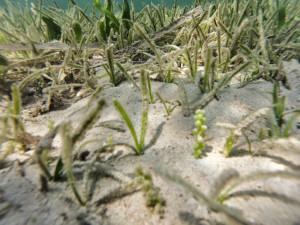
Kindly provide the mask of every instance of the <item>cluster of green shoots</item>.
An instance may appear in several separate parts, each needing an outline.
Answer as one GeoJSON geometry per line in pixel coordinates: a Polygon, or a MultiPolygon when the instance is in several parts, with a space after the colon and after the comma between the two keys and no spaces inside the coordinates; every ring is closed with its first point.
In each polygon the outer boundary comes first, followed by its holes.
{"type": "Polygon", "coordinates": [[[263,139],[264,133],[267,132],[268,134],[268,138],[279,138],[284,137],[282,138],[288,137],[294,124],[296,118],[300,116],[300,108],[297,108],[289,111],[285,110],[285,104],[286,96],[279,97],[279,84],[275,82],[272,95],[273,99],[272,112],[272,116],[270,117],[270,121],[271,127],[263,129],[261,131],[259,135],[261,139],[263,139]],[[290,119],[287,119],[288,115],[290,115],[290,119]]]}
{"type": "Polygon", "coordinates": [[[285,101],[286,97],[282,96],[280,99],[278,91],[280,85],[278,83],[274,83],[274,86],[272,95],[273,99],[273,103],[271,107],[265,107],[250,113],[242,119],[235,125],[231,124],[227,124],[217,123],[216,125],[220,127],[226,128],[231,130],[229,137],[226,139],[226,143],[224,149],[224,153],[228,158],[232,153],[232,151],[237,143],[240,141],[240,137],[244,136],[249,148],[249,153],[252,153],[252,148],[251,141],[247,134],[247,130],[249,130],[252,124],[258,123],[264,117],[268,118],[270,126],[261,128],[258,134],[259,139],[261,140],[265,138],[274,139],[283,138],[287,138],[290,134],[296,118],[300,116],[300,108],[296,109],[285,111],[285,101]],[[285,119],[287,115],[291,115],[289,119],[285,119]]]}
{"type": "Polygon", "coordinates": [[[136,182],[140,185],[142,185],[142,189],[144,192],[146,196],[146,204],[147,206],[152,208],[153,209],[157,212],[161,214],[164,212],[163,206],[164,208],[165,204],[165,199],[161,195],[159,191],[159,188],[155,187],[153,183],[153,180],[150,174],[139,167],[139,168],[136,169],[136,172],[138,176],[138,181],[136,182]]]}
{"type": "Polygon", "coordinates": [[[207,129],[207,126],[205,125],[206,119],[204,116],[205,112],[204,110],[197,110],[196,113],[196,115],[194,116],[196,128],[194,129],[194,133],[196,136],[196,143],[194,147],[194,151],[193,156],[194,154],[195,158],[200,158],[202,155],[205,148],[204,137],[205,137],[205,133],[207,129]]]}

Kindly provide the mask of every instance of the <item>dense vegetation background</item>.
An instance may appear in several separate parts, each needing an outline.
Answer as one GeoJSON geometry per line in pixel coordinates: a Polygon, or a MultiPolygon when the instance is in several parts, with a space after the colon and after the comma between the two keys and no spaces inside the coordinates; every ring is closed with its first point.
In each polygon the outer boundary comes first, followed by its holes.
{"type": "MultiPolygon", "coordinates": [[[[142,9],[142,5],[143,3],[148,4],[150,5],[151,3],[155,4],[155,5],[164,3],[167,7],[172,7],[175,2],[175,0],[163,0],[165,1],[159,0],[132,0],[133,4],[134,3],[136,10],[140,10],[142,9]]],[[[91,7],[93,3],[93,0],[77,0],[75,1],[81,8],[85,8],[87,4],[90,4],[91,7]]],[[[55,2],[58,4],[62,9],[67,9],[70,0],[60,0],[55,2]]],[[[178,0],[178,4],[181,6],[182,6],[193,3],[195,1],[193,0],[178,0]]],[[[25,5],[26,3],[26,1],[20,0],[10,0],[10,2],[20,3],[25,5]]],[[[6,1],[8,0],[0,0],[0,3],[1,7],[6,6],[6,1]]],[[[114,0],[115,3],[119,3],[122,4],[123,2],[123,0],[114,0]]],[[[34,0],[28,0],[29,4],[31,2],[37,2],[34,0]]],[[[47,4],[47,1],[44,0],[44,4],[47,4]]],[[[52,3],[54,2],[50,0],[49,2],[52,3]]],[[[103,0],[101,1],[104,2],[103,0]]]]}

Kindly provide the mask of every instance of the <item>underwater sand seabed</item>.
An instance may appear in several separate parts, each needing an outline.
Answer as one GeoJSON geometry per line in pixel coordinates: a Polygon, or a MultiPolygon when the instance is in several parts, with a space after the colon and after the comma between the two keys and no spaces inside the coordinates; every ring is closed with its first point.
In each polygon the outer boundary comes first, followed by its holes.
{"type": "MultiPolygon", "coordinates": [[[[182,15],[184,26],[174,33],[170,27],[178,29],[175,23],[141,38],[132,44],[116,50],[108,44],[103,51],[97,44],[82,44],[82,60],[74,45],[69,51],[66,44],[56,43],[36,45],[39,52],[49,48],[64,55],[49,59],[50,66],[43,62],[39,65],[31,65],[32,71],[25,65],[16,68],[20,73],[24,70],[34,72],[44,69],[43,79],[27,84],[24,79],[8,80],[19,86],[23,101],[20,117],[27,134],[32,138],[31,143],[26,142],[28,151],[22,152],[18,144],[0,163],[0,224],[134,224],[160,224],[164,225],[185,224],[299,224],[300,218],[300,115],[300,65],[297,51],[290,49],[291,58],[273,56],[268,51],[260,50],[264,45],[252,46],[253,55],[242,52],[240,48],[225,43],[228,36],[219,26],[217,13],[206,12],[207,7],[196,10],[195,20],[207,13],[198,30],[193,22],[182,15]],[[131,132],[115,104],[115,100],[119,101],[128,114],[139,139],[145,111],[147,106],[147,126],[142,155],[137,155],[131,132]],[[292,117],[296,115],[287,137],[271,136],[273,110],[279,105],[285,95],[284,111],[289,113],[284,117],[283,130],[292,117]],[[196,141],[194,112],[200,108],[205,110],[206,127],[204,138],[205,148],[198,159],[193,155],[196,141]],[[60,157],[65,165],[71,162],[71,166],[63,169],[57,181],[47,180],[38,163],[37,157],[39,149],[47,153],[42,158],[52,174],[60,157]],[[100,112],[73,146],[68,156],[65,151],[71,146],[77,129],[97,106],[100,112]],[[111,65],[117,62],[124,66],[133,81],[123,76],[116,85],[112,85],[112,77],[104,74],[111,73],[111,65]],[[54,74],[61,73],[55,67],[64,64],[67,53],[73,65],[65,65],[65,77],[61,83],[44,86],[54,74]],[[219,41],[223,43],[223,52],[231,51],[235,58],[229,63],[226,72],[220,72],[225,66],[217,60],[226,61],[227,55],[218,58],[218,31],[222,34],[219,41]],[[161,71],[167,71],[172,64],[172,82],[167,82],[161,71]],[[81,206],[72,190],[74,183],[86,206],[81,206]],[[246,69],[239,71],[223,86],[219,85],[244,64],[246,69]],[[187,29],[177,43],[169,43],[183,29],[187,29]],[[57,86],[76,83],[82,86],[50,89],[57,86]],[[209,84],[203,94],[205,74],[209,74],[209,84]],[[229,137],[234,137],[230,154],[228,148],[229,137]],[[170,45],[174,52],[160,44],[165,40],[170,45]],[[105,106],[99,106],[101,99],[105,99],[105,106]],[[93,53],[86,57],[87,51],[92,49],[93,53]],[[195,70],[189,60],[197,64],[195,70]],[[205,32],[208,42],[203,37],[201,32],[205,32]],[[70,167],[74,181],[70,180],[70,167]],[[195,50],[195,43],[202,44],[195,50]],[[177,53],[178,60],[171,60],[177,53]],[[53,69],[51,74],[45,66],[53,69]],[[151,103],[150,91],[154,95],[151,103]],[[73,69],[74,64],[82,66],[73,69]],[[169,105],[172,110],[167,114],[169,105]],[[146,80],[147,72],[151,76],[146,80]]],[[[19,106],[2,92],[1,104],[1,123],[7,125],[10,117],[15,123],[17,115],[8,117],[10,106],[13,110],[19,106]]],[[[1,156],[11,142],[5,135],[12,137],[9,125],[1,135],[1,156]]],[[[299,38],[291,38],[288,48],[299,47],[299,38]]],[[[115,64],[116,80],[122,73],[120,67],[115,64]]],[[[276,47],[274,52],[284,55],[284,47],[276,47]]],[[[30,49],[30,44],[14,47],[30,49]]],[[[249,43],[242,35],[240,44],[249,43]]],[[[5,53],[6,59],[19,61],[5,53]]],[[[13,69],[7,69],[8,74],[14,74],[13,69]]],[[[240,5],[242,13],[247,4],[240,5]]],[[[258,43],[259,35],[253,37],[258,43]]],[[[110,44],[116,44],[113,37],[110,44]]],[[[136,34],[140,27],[135,27],[136,34]]],[[[15,98],[16,92],[10,97],[15,98]]]]}

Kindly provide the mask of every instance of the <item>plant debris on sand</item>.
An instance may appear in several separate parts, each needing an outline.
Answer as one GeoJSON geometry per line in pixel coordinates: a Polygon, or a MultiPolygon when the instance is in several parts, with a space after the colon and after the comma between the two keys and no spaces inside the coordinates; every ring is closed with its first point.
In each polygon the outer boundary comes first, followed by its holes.
{"type": "Polygon", "coordinates": [[[82,9],[72,0],[65,11],[56,5],[45,7],[40,0],[22,7],[7,0],[7,7],[0,10],[0,224],[7,224],[297,224],[300,220],[300,101],[300,39],[299,0],[255,0],[195,1],[190,7],[180,8],[176,2],[171,9],[161,5],[146,5],[139,13],[125,0],[122,5],[109,0],[104,1],[94,0],[93,6],[82,9]]]}

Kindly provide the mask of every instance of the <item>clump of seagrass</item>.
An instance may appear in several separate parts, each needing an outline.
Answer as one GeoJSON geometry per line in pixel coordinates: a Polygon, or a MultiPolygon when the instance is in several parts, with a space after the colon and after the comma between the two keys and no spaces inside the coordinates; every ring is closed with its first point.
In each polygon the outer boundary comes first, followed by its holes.
{"type": "Polygon", "coordinates": [[[273,138],[288,137],[289,134],[294,124],[296,118],[299,117],[300,113],[300,108],[291,110],[289,111],[285,111],[285,104],[286,96],[279,97],[279,84],[276,82],[274,85],[272,96],[273,101],[272,110],[272,115],[270,120],[271,128],[263,128],[260,133],[260,138],[263,139],[265,131],[266,132],[267,132],[269,138],[273,138]],[[290,114],[290,118],[287,121],[286,117],[290,114]]]}
{"type": "Polygon", "coordinates": [[[140,80],[141,84],[140,89],[141,87],[142,101],[143,106],[142,109],[142,119],[141,124],[140,139],[138,140],[136,132],[134,127],[128,115],[125,110],[121,104],[118,100],[114,99],[113,102],[115,106],[118,110],[126,123],[130,131],[135,143],[135,148],[133,147],[138,155],[142,154],[144,150],[144,141],[146,133],[148,120],[148,106],[149,108],[148,96],[146,72],[143,69],[140,74],[140,80]]]}
{"type": "Polygon", "coordinates": [[[74,131],[73,130],[70,122],[65,122],[52,128],[45,136],[41,138],[36,148],[35,154],[35,158],[40,168],[46,177],[50,180],[57,180],[63,169],[64,169],[71,186],[73,192],[77,200],[81,206],[86,205],[86,200],[82,199],[75,185],[75,180],[72,172],[73,158],[72,152],[74,151],[75,143],[83,138],[88,129],[90,129],[94,123],[98,118],[106,102],[102,99],[98,101],[96,107],[92,109],[74,131]],[[52,144],[53,140],[58,133],[60,134],[62,141],[61,154],[58,160],[55,170],[53,174],[49,171],[47,163],[43,159],[42,154],[43,156],[44,151],[51,149],[52,144]]]}
{"type": "Polygon", "coordinates": [[[30,148],[32,144],[34,144],[38,141],[39,137],[31,135],[30,133],[26,132],[25,127],[21,118],[21,109],[22,105],[21,96],[16,84],[12,84],[11,89],[12,100],[8,105],[4,114],[0,115],[0,122],[1,126],[0,135],[0,145],[3,151],[0,157],[0,163],[5,159],[7,155],[11,154],[15,150],[26,151],[30,148]]]}
{"type": "Polygon", "coordinates": [[[198,85],[202,93],[205,93],[207,89],[209,91],[210,91],[214,88],[215,78],[215,70],[214,66],[215,64],[215,60],[212,55],[212,50],[211,48],[207,48],[206,52],[205,65],[205,70],[203,78],[199,80],[199,84],[198,85]]]}
{"type": "Polygon", "coordinates": [[[197,59],[198,55],[198,50],[199,46],[196,44],[194,47],[193,53],[193,57],[190,52],[191,52],[191,48],[188,47],[186,48],[184,53],[183,54],[184,59],[182,61],[188,68],[190,72],[190,76],[194,79],[195,79],[197,71],[198,71],[198,63],[197,59]]]}
{"type": "Polygon", "coordinates": [[[180,105],[179,101],[177,100],[170,102],[164,99],[159,92],[155,92],[156,95],[163,105],[166,111],[168,117],[169,116],[170,116],[172,111],[179,105],[180,105]],[[167,106],[167,102],[169,102],[168,104],[167,106]],[[176,103],[178,104],[175,104],[176,103]]]}
{"type": "Polygon", "coordinates": [[[154,186],[152,177],[149,173],[144,171],[144,170],[140,167],[136,169],[136,173],[138,176],[137,181],[138,185],[142,185],[142,191],[144,191],[146,199],[146,206],[149,207],[154,210],[160,214],[164,214],[164,207],[166,203],[164,198],[162,197],[160,193],[159,188],[158,188],[154,186]]]}
{"type": "Polygon", "coordinates": [[[242,135],[246,138],[249,148],[249,152],[251,153],[251,143],[246,133],[245,132],[246,129],[249,129],[249,126],[268,114],[270,110],[269,108],[262,108],[248,115],[243,119],[238,122],[237,125],[234,125],[226,123],[227,124],[221,123],[216,123],[216,126],[226,128],[231,130],[230,136],[226,139],[226,143],[224,149],[224,154],[228,157],[229,157],[232,151],[233,146],[237,143],[239,139],[242,135]]]}
{"type": "MultiPolygon", "coordinates": [[[[196,110],[196,109],[205,107],[219,92],[225,88],[228,83],[229,85],[229,83],[234,76],[245,69],[249,66],[251,65],[251,61],[247,61],[249,62],[246,62],[240,66],[228,75],[224,76],[224,78],[220,80],[216,86],[208,93],[204,95],[201,99],[192,105],[190,107],[191,110],[196,110]]],[[[204,87],[208,85],[204,83],[203,85],[204,87]]],[[[208,80],[207,81],[208,83],[208,80]]]]}
{"type": "MultiPolygon", "coordinates": [[[[49,93],[48,109],[50,108],[51,96],[55,95],[56,90],[61,89],[76,88],[84,86],[83,81],[89,87],[94,88],[90,80],[92,73],[87,62],[91,54],[90,49],[94,50],[93,44],[99,49],[100,44],[92,43],[97,41],[97,34],[101,32],[96,24],[100,20],[97,14],[89,15],[87,13],[88,6],[85,10],[80,9],[73,0],[66,12],[58,7],[43,7],[42,1],[40,1],[37,7],[33,2],[31,6],[25,7],[24,12],[14,4],[8,3],[8,10],[1,10],[0,14],[4,16],[0,21],[1,26],[0,33],[1,43],[31,43],[24,45],[18,45],[8,44],[4,46],[4,50],[13,51],[20,50],[22,51],[15,61],[16,54],[10,54],[9,58],[16,62],[6,65],[5,70],[8,78],[18,75],[18,69],[24,65],[28,75],[24,78],[19,86],[20,91],[32,84],[38,84],[43,91],[49,93]],[[53,41],[50,43],[44,43],[48,41],[53,41]],[[73,3],[74,7],[71,7],[73,3]]],[[[111,23],[119,24],[121,20],[126,19],[125,24],[130,25],[130,10],[128,2],[125,0],[124,13],[121,18],[116,18],[112,12],[108,12],[109,16],[104,13],[108,28],[106,29],[115,28],[111,23]]],[[[112,77],[114,84],[118,80],[112,72],[112,77]]],[[[104,46],[102,38],[98,40],[104,46]]],[[[126,25],[126,30],[130,28],[126,25]]],[[[97,7],[97,2],[94,3],[97,7]]],[[[112,51],[105,51],[109,53],[112,51]]],[[[107,12],[107,9],[103,11],[107,12]]]]}
{"type": "Polygon", "coordinates": [[[118,74],[115,68],[114,62],[113,47],[114,47],[113,44],[110,44],[109,46],[105,48],[105,55],[107,59],[108,63],[103,65],[103,66],[107,74],[109,75],[110,79],[110,80],[115,87],[119,82],[120,82],[121,78],[117,76],[118,74]]]}
{"type": "Polygon", "coordinates": [[[95,202],[97,206],[111,202],[124,197],[128,195],[133,194],[136,192],[140,191],[144,192],[146,202],[146,206],[152,211],[154,211],[161,215],[164,214],[164,209],[166,202],[164,198],[161,194],[159,188],[154,186],[153,179],[150,173],[139,167],[135,169],[136,177],[132,178],[124,174],[105,164],[97,163],[93,166],[96,166],[104,171],[107,175],[111,176],[115,179],[120,181],[124,184],[117,188],[112,190],[108,193],[95,202]]]}

